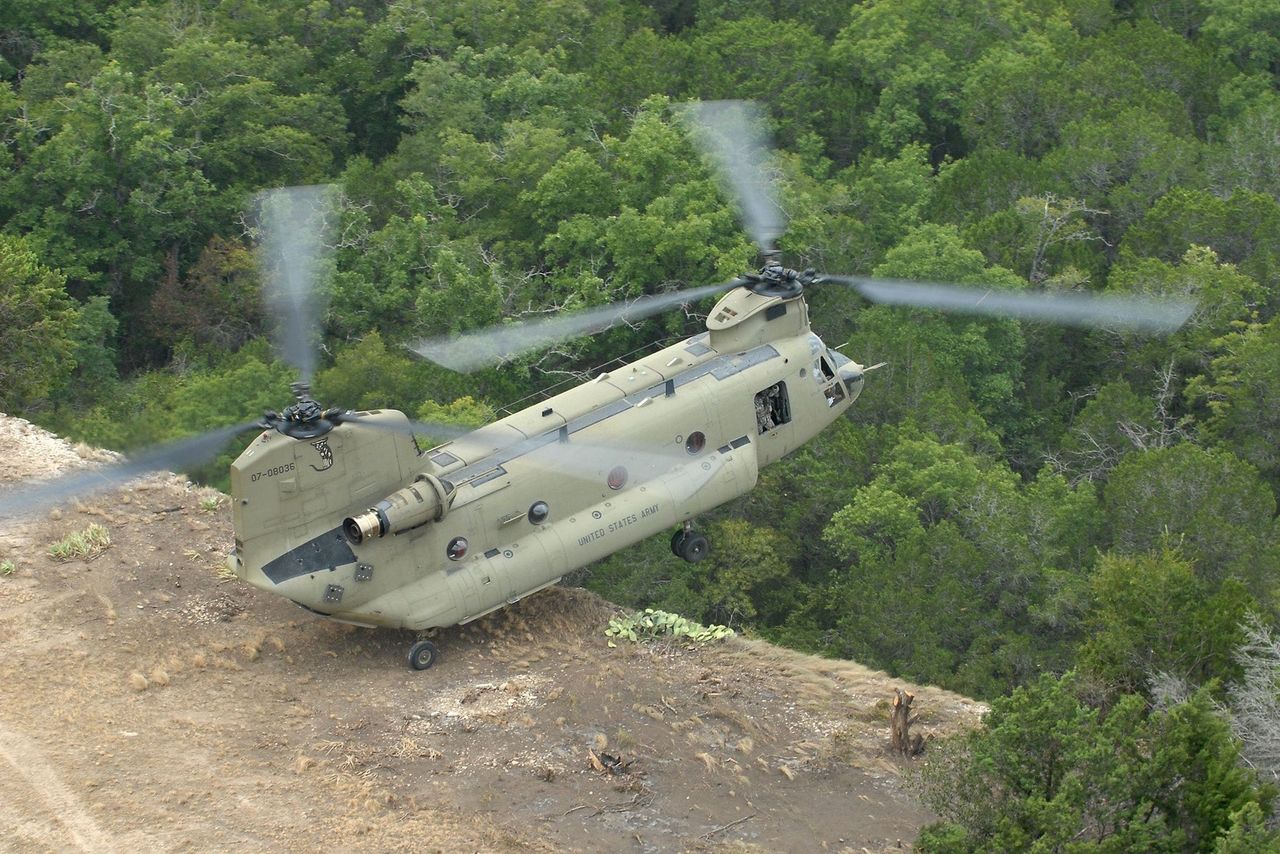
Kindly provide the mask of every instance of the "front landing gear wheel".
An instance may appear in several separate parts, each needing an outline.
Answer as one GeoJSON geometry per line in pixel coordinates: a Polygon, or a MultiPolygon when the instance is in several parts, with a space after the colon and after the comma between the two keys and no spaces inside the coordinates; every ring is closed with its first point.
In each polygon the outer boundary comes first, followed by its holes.
{"type": "Polygon", "coordinates": [[[707,536],[695,531],[683,532],[684,536],[680,545],[679,556],[690,563],[696,563],[704,559],[709,552],[710,545],[707,536]]]}
{"type": "Polygon", "coordinates": [[[407,660],[410,667],[415,670],[426,670],[434,664],[438,656],[438,648],[434,643],[428,640],[422,640],[415,643],[410,649],[407,660]]]}

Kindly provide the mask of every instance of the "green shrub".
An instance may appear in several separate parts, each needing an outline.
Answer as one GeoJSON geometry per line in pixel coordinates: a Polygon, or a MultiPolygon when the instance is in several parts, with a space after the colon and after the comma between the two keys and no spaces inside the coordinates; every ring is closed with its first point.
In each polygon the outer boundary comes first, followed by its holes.
{"type": "Polygon", "coordinates": [[[611,619],[605,632],[606,636],[626,639],[635,642],[663,637],[705,643],[735,636],[734,630],[722,625],[704,626],[674,613],[648,608],[628,617],[611,619]]]}

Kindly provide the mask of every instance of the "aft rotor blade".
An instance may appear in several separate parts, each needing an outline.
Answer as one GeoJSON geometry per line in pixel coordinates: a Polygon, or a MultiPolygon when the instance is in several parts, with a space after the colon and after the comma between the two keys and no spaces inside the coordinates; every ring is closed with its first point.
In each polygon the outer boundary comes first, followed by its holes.
{"type": "Polygon", "coordinates": [[[611,304],[575,313],[493,327],[456,336],[443,336],[427,339],[410,345],[409,349],[442,366],[464,373],[489,365],[507,361],[519,355],[570,338],[602,331],[618,324],[635,322],[679,305],[693,301],[741,283],[734,281],[704,286],[668,293],[645,296],[631,302],[611,304]]]}
{"type": "Polygon", "coordinates": [[[356,412],[348,412],[337,415],[332,419],[335,423],[339,423],[385,430],[410,435],[418,435],[447,440],[456,439],[471,432],[476,428],[438,422],[426,422],[410,420],[402,422],[389,422],[363,418],[356,412]]]}
{"type": "Polygon", "coordinates": [[[236,435],[254,426],[254,421],[215,430],[193,437],[152,447],[122,462],[75,471],[46,482],[0,494],[0,518],[44,510],[56,505],[118,487],[143,475],[159,471],[178,471],[205,462],[215,456],[236,435]]]}
{"type": "Polygon", "coordinates": [[[950,312],[1006,317],[1082,327],[1153,333],[1170,333],[1181,327],[1195,308],[1195,303],[1184,300],[1096,294],[1011,291],[934,283],[846,276],[823,276],[822,280],[842,283],[853,287],[871,302],[927,308],[950,312]]]}
{"type": "Polygon", "coordinates": [[[266,303],[275,323],[275,336],[282,358],[298,370],[303,382],[309,383],[316,368],[316,336],[327,305],[327,292],[317,285],[323,263],[332,252],[331,232],[333,216],[329,196],[333,188],[327,185],[280,188],[263,192],[256,197],[258,224],[266,303]]]}
{"type": "Polygon", "coordinates": [[[743,226],[761,251],[767,253],[776,249],[776,241],[786,229],[786,218],[777,201],[775,192],[769,180],[768,159],[772,147],[762,112],[758,104],[744,101],[713,101],[690,103],[683,113],[694,143],[714,167],[724,189],[737,203],[743,226]]]}

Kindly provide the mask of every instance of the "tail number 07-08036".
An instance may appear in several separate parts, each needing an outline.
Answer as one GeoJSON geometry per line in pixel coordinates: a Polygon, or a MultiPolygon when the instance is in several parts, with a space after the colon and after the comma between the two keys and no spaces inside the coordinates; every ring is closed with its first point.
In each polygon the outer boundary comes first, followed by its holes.
{"type": "Polygon", "coordinates": [[[274,477],[287,472],[294,470],[296,464],[291,463],[275,466],[264,471],[252,473],[251,482],[256,482],[262,478],[274,477]]]}

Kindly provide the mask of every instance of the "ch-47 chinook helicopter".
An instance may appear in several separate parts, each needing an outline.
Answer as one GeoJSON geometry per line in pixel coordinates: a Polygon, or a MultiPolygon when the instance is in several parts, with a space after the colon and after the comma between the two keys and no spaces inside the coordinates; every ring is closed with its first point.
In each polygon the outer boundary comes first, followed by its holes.
{"type": "MultiPolygon", "coordinates": [[[[862,393],[867,368],[828,346],[812,331],[803,287],[826,282],[855,287],[869,300],[1092,326],[1158,331],[1175,330],[1191,312],[1189,304],[1073,295],[1006,292],[798,272],[777,262],[775,244],[785,222],[763,176],[761,123],[748,105],[730,102],[690,107],[694,134],[738,201],[744,226],[767,259],[760,271],[723,283],[532,324],[509,326],[415,346],[422,355],[463,370],[539,346],[726,290],[707,317],[706,330],[485,426],[423,451],[413,433],[442,436],[450,427],[416,424],[397,411],[355,412],[324,408],[308,394],[310,325],[317,319],[311,282],[316,251],[306,210],[319,204],[317,192],[296,189],[267,200],[291,213],[264,212],[265,241],[277,275],[267,277],[276,311],[286,318],[284,354],[302,373],[294,404],[256,424],[262,431],[230,467],[236,549],[228,560],[241,579],[328,618],[361,625],[423,630],[465,623],[557,582],[563,575],[659,532],[670,531],[674,555],[695,563],[709,552],[708,538],[696,529],[696,517],[752,489],[761,468],[800,446],[842,415],[862,393]]],[[[0,514],[195,458],[218,447],[244,424],[163,448],[114,469],[73,476],[14,499],[0,499],[0,514]]],[[[421,639],[408,651],[409,666],[423,670],[435,663],[437,647],[421,639]]]]}

